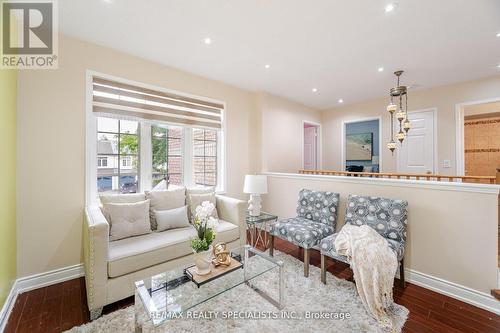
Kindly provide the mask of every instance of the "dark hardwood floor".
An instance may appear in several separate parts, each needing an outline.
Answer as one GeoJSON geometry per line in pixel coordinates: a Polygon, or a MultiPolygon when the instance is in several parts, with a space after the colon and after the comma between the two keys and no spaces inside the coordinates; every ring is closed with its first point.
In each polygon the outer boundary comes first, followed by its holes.
{"type": "MultiPolygon", "coordinates": [[[[404,306],[410,310],[409,318],[404,327],[404,332],[416,332],[420,333],[433,332],[465,332],[469,333],[482,332],[500,332],[500,316],[457,300],[408,283],[405,289],[400,288],[399,282],[395,282],[394,293],[395,302],[404,306]]],[[[17,299],[7,325],[6,332],[60,332],[85,323],[89,322],[89,314],[87,308],[84,279],[80,278],[21,294],[17,299]]],[[[346,264],[329,259],[327,263],[328,271],[340,278],[353,280],[352,272],[346,264]]],[[[277,239],[274,244],[277,249],[302,260],[302,251],[294,245],[277,239]]],[[[135,302],[132,296],[128,298],[105,307],[102,314],[106,314],[131,305],[135,302]]],[[[317,251],[312,251],[310,261],[312,265],[319,266],[321,257],[317,251]]]]}

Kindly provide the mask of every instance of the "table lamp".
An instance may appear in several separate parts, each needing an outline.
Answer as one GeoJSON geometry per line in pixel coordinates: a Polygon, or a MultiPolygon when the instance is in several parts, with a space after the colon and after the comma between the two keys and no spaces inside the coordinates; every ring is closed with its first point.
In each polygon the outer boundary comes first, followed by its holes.
{"type": "Polygon", "coordinates": [[[246,175],[244,183],[244,193],[250,194],[250,199],[248,202],[249,206],[248,208],[250,216],[259,216],[261,212],[261,199],[260,194],[266,194],[268,190],[267,185],[267,176],[263,175],[246,175]]]}

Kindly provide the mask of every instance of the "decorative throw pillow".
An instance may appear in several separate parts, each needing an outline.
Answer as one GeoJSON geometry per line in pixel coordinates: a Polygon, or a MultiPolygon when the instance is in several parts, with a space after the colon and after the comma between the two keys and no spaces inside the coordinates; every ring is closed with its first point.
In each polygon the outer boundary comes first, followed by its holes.
{"type": "Polygon", "coordinates": [[[185,187],[180,188],[167,190],[152,191],[146,192],[146,198],[150,200],[150,213],[151,229],[156,231],[157,227],[156,217],[154,212],[157,211],[168,210],[181,207],[185,205],[185,187]]]}
{"type": "Polygon", "coordinates": [[[155,215],[157,226],[157,231],[162,231],[171,229],[187,227],[190,226],[188,219],[187,210],[187,206],[183,206],[183,207],[160,211],[156,210],[155,215]]]}
{"type": "Polygon", "coordinates": [[[113,203],[133,203],[142,201],[146,200],[145,194],[139,193],[135,193],[133,194],[103,194],[99,196],[101,204],[101,211],[105,217],[109,224],[110,222],[109,212],[107,210],[107,205],[113,203]]]}
{"type": "Polygon", "coordinates": [[[110,240],[113,241],[129,237],[150,233],[151,231],[149,219],[149,211],[150,201],[148,200],[134,203],[111,203],[106,205],[106,207],[110,217],[110,240]]]}
{"type": "Polygon", "coordinates": [[[204,201],[208,201],[212,203],[215,207],[215,208],[212,215],[214,218],[218,218],[218,216],[216,206],[216,201],[215,192],[211,192],[213,193],[197,194],[191,194],[187,196],[187,198],[189,209],[189,214],[190,212],[189,218],[190,222],[192,220],[196,213],[196,207],[197,207],[203,203],[204,201]]]}

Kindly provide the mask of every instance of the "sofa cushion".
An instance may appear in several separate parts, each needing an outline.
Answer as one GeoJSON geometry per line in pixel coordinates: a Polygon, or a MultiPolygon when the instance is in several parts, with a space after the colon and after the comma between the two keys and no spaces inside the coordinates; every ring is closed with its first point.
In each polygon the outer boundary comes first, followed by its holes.
{"type": "Polygon", "coordinates": [[[107,204],[116,203],[133,203],[146,200],[145,194],[139,193],[135,193],[133,194],[102,194],[99,196],[101,204],[101,210],[109,224],[110,222],[109,213],[107,210],[107,204]]]}
{"type": "Polygon", "coordinates": [[[128,237],[146,234],[151,232],[149,220],[149,200],[132,203],[119,203],[107,204],[107,209],[109,214],[110,232],[110,241],[114,241],[128,237]]]}
{"type": "Polygon", "coordinates": [[[181,207],[185,205],[185,187],[166,190],[152,191],[146,192],[146,198],[150,200],[150,215],[151,229],[156,231],[157,227],[156,218],[154,213],[156,210],[160,211],[164,210],[168,210],[181,207]]]}
{"type": "Polygon", "coordinates": [[[188,219],[187,210],[187,206],[181,206],[183,207],[166,210],[156,210],[154,211],[157,224],[157,231],[162,231],[171,229],[187,227],[190,225],[188,219]]]}
{"type": "MultiPolygon", "coordinates": [[[[161,232],[155,232],[140,236],[128,238],[109,243],[108,264],[108,274],[111,278],[120,276],[162,263],[177,258],[188,255],[193,253],[190,244],[190,239],[196,237],[196,232],[194,228],[190,226],[185,228],[173,229],[161,232]]],[[[232,242],[239,238],[239,227],[221,219],[216,229],[217,233],[214,243],[221,242],[232,242]]]]}

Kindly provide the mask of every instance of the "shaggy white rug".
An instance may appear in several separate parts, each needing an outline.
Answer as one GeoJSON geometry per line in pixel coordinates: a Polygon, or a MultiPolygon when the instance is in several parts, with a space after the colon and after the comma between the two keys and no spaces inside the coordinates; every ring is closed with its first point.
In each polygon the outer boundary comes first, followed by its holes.
{"type": "MultiPolygon", "coordinates": [[[[191,315],[203,314],[207,317],[203,319],[182,318],[170,320],[158,328],[151,330],[145,327],[143,331],[166,332],[319,332],[385,332],[365,309],[352,282],[336,278],[327,272],[327,284],[323,285],[320,280],[320,269],[311,265],[309,278],[303,277],[303,263],[295,258],[277,251],[275,257],[284,262],[285,290],[285,308],[280,311],[247,286],[241,285],[191,309],[191,315]],[[238,313],[238,318],[228,318],[228,311],[238,313]],[[267,314],[267,319],[248,318],[267,314]],[[282,317],[282,315],[295,316],[291,319],[282,317]],[[279,319],[270,319],[269,316],[277,316],[279,319]],[[330,318],[322,318],[318,316],[330,316],[330,318]]],[[[117,332],[134,332],[134,305],[104,316],[88,324],[70,329],[70,333],[117,332]]],[[[405,307],[395,304],[390,311],[399,332],[403,326],[409,313],[405,307]]],[[[277,290],[277,272],[272,271],[258,278],[257,285],[263,289],[277,290]]]]}

